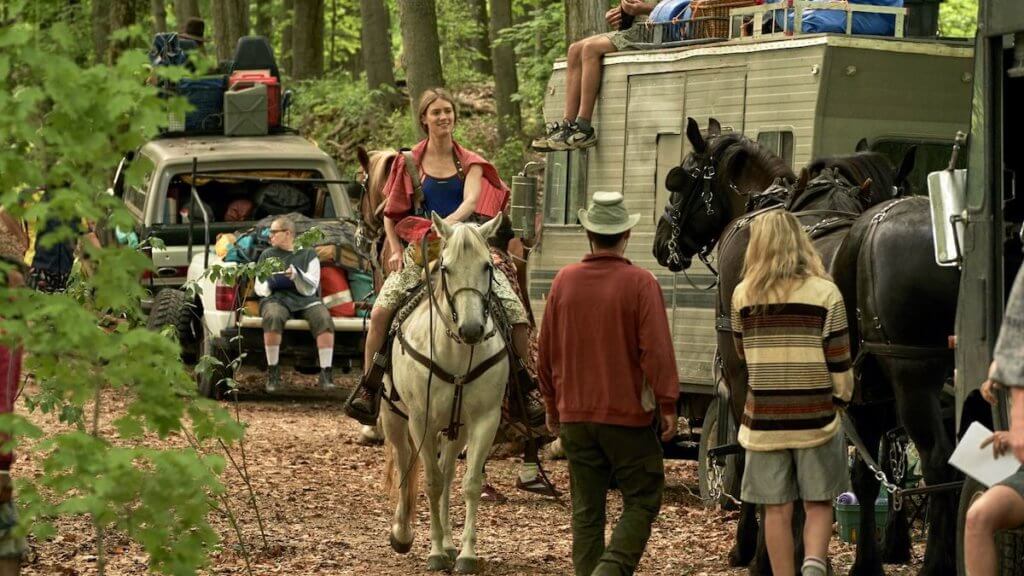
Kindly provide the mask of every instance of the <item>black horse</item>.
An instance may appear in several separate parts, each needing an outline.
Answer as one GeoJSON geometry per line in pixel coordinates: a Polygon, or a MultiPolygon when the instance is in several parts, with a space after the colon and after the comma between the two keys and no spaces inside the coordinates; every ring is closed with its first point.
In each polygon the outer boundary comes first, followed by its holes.
{"type": "MultiPolygon", "coordinates": [[[[896,425],[897,414],[921,452],[928,484],[945,481],[952,475],[945,463],[951,448],[938,405],[944,376],[952,365],[944,341],[951,332],[959,276],[934,264],[926,201],[919,198],[894,198],[913,164],[906,158],[897,171],[880,155],[864,152],[811,164],[816,171],[828,167],[860,187],[860,210],[875,205],[859,217],[825,213],[800,215],[802,222],[810,229],[847,301],[860,386],[850,414],[874,459],[881,436],[896,425]],[[928,319],[919,322],[904,306],[908,303],[927,311],[928,319]],[[857,325],[857,309],[872,311],[857,325]]],[[[745,226],[729,225],[767,197],[807,212],[821,206],[799,190],[791,195],[763,191],[779,177],[788,178],[779,159],[741,136],[718,134],[717,123],[712,121],[706,141],[692,119],[686,132],[695,151],[667,177],[667,186],[673,193],[665,216],[659,224],[654,252],[660,263],[674,269],[686,268],[694,255],[706,257],[725,232],[729,235],[719,247],[720,279],[719,312],[727,319],[732,290],[739,281],[746,236],[745,226]]],[[[929,509],[929,546],[922,574],[945,574],[953,570],[953,494],[935,499],[929,509]]],[[[897,524],[889,528],[884,556],[873,538],[861,539],[853,574],[882,574],[882,561],[906,561],[909,557],[909,541],[901,515],[892,515],[897,524]]],[[[745,398],[745,369],[736,356],[730,333],[720,333],[719,349],[730,390],[733,415],[739,418],[745,398]]],[[[736,566],[752,560],[757,525],[752,505],[742,507],[737,543],[729,560],[736,566]]],[[[854,488],[860,502],[873,502],[880,484],[860,460],[854,472],[854,488]]],[[[873,508],[862,507],[860,534],[874,534],[873,508]]],[[[751,568],[751,573],[771,573],[762,549],[751,568]]],[[[835,195],[819,195],[834,203],[835,195]]]]}

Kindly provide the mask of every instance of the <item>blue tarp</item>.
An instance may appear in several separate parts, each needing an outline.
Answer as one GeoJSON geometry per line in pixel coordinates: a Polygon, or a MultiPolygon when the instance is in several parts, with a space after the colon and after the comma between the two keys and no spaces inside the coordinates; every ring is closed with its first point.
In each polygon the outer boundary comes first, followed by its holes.
{"type": "MultiPolygon", "coordinates": [[[[843,33],[846,29],[846,12],[839,10],[815,10],[803,11],[802,28],[801,33],[843,33]]],[[[895,32],[895,15],[855,13],[853,17],[853,34],[864,35],[893,36],[895,32]]],[[[852,4],[871,5],[893,7],[903,7],[903,0],[847,0],[852,4]]],[[[789,30],[794,30],[794,14],[792,10],[787,10],[784,16],[788,18],[788,26],[789,30]]],[[[780,27],[784,26],[782,19],[784,13],[780,10],[775,13],[776,24],[780,27]]],[[[768,4],[780,3],[785,0],[767,0],[768,4]]]]}

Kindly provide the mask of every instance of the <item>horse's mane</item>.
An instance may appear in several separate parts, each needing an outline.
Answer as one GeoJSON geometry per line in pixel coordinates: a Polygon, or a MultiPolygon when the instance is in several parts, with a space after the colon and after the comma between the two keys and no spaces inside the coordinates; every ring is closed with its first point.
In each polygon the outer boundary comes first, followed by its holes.
{"type": "Polygon", "coordinates": [[[769,149],[748,138],[737,132],[727,132],[714,137],[708,142],[708,150],[712,157],[719,158],[719,174],[733,174],[734,164],[738,162],[751,162],[758,166],[767,174],[769,181],[777,179],[792,182],[796,180],[795,175],[785,161],[769,149]]]}
{"type": "Polygon", "coordinates": [[[871,179],[869,206],[894,197],[893,188],[895,184],[895,168],[886,156],[877,152],[863,151],[848,155],[826,157],[813,160],[808,166],[808,170],[812,179],[818,175],[826,168],[837,170],[839,174],[857,186],[862,186],[867,179],[871,179]]]}
{"type": "Polygon", "coordinates": [[[446,254],[453,254],[461,256],[474,256],[479,259],[490,260],[490,251],[486,242],[475,226],[470,224],[462,224],[460,225],[455,225],[451,234],[444,243],[444,249],[446,254]]]}

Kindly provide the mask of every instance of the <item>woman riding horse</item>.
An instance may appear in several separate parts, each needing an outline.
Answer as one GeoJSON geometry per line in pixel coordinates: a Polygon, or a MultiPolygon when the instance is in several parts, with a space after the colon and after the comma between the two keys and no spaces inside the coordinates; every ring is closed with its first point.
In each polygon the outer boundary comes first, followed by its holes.
{"type": "MultiPolygon", "coordinates": [[[[436,212],[448,225],[471,220],[476,215],[490,218],[501,212],[507,204],[509,193],[494,167],[481,156],[458,145],[452,137],[457,117],[453,96],[441,88],[427,89],[420,98],[418,109],[419,126],[428,135],[410,151],[416,169],[407,168],[405,155],[398,156],[394,161],[384,192],[387,199],[384,211],[384,224],[388,256],[385,265],[390,274],[385,281],[372,309],[365,345],[364,368],[359,384],[345,404],[345,413],[366,425],[374,426],[379,410],[381,386],[385,360],[379,353],[385,343],[392,318],[410,291],[422,282],[423,260],[429,260],[428,255],[415,256],[419,240],[429,232],[429,220],[422,218],[436,212]],[[411,177],[415,172],[421,181],[415,185],[411,177]],[[403,250],[402,240],[409,243],[403,250]]],[[[513,344],[519,359],[529,358],[528,317],[523,305],[503,274],[493,274],[494,294],[501,303],[513,328],[513,344]]]]}

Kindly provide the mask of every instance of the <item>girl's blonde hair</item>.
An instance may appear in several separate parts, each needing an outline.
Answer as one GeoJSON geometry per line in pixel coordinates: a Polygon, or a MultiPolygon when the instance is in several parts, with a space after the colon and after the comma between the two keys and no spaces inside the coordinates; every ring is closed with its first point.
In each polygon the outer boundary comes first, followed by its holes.
{"type": "Polygon", "coordinates": [[[812,244],[809,236],[803,229],[795,216],[783,210],[771,210],[755,217],[751,223],[750,239],[746,252],[743,270],[743,277],[746,284],[748,301],[756,306],[783,302],[799,282],[810,277],[817,277],[829,279],[820,256],[812,244]]]}
{"type": "Polygon", "coordinates": [[[458,119],[458,112],[455,100],[451,94],[443,88],[438,87],[436,88],[428,88],[419,97],[417,119],[420,127],[424,134],[428,134],[428,130],[423,118],[431,104],[438,100],[443,100],[452,105],[454,117],[453,120],[453,128],[458,119]]]}

